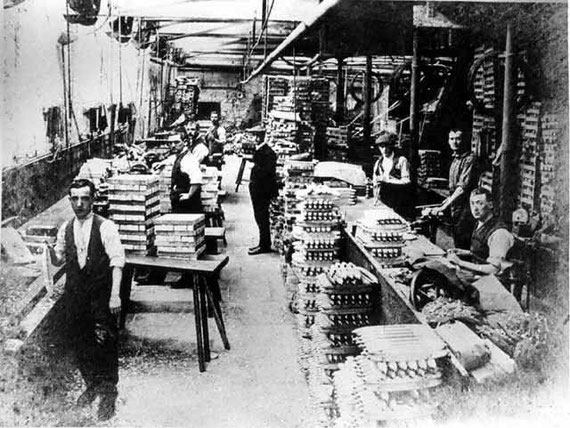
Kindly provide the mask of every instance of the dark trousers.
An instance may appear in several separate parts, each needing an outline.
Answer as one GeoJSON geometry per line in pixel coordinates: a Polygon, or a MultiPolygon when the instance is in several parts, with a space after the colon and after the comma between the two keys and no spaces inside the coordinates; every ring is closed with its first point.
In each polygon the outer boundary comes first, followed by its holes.
{"type": "Polygon", "coordinates": [[[118,372],[118,329],[116,317],[107,310],[93,310],[94,302],[89,302],[86,298],[82,298],[68,294],[66,302],[67,323],[70,343],[77,362],[78,368],[88,388],[95,388],[100,394],[117,395],[118,372]]]}
{"type": "Polygon", "coordinates": [[[452,228],[454,243],[455,247],[467,250],[469,250],[471,246],[471,239],[476,222],[471,213],[469,206],[461,208],[452,212],[452,228]]]}
{"type": "Polygon", "coordinates": [[[380,198],[382,202],[393,209],[397,213],[408,220],[413,219],[415,214],[415,208],[410,186],[408,185],[395,184],[382,182],[380,189],[380,198]]]}
{"type": "Polygon", "coordinates": [[[271,199],[271,195],[269,193],[256,191],[255,187],[250,185],[250,194],[253,207],[254,215],[259,231],[259,247],[266,249],[270,249],[271,247],[270,226],[269,215],[269,208],[271,199]]]}

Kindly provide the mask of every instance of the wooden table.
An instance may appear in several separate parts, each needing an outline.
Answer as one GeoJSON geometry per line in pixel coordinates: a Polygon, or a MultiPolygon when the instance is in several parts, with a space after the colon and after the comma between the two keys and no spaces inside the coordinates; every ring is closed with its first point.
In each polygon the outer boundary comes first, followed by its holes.
{"type": "Polygon", "coordinates": [[[235,192],[238,192],[239,187],[243,178],[243,176],[245,168],[247,161],[253,162],[253,155],[243,155],[242,158],[240,166],[236,180],[236,187],[235,192]]]}
{"type": "Polygon", "coordinates": [[[185,273],[191,278],[191,284],[193,291],[194,310],[196,329],[199,369],[202,373],[206,368],[206,362],[210,362],[210,356],[208,322],[208,302],[212,307],[212,312],[225,349],[230,350],[230,345],[226,333],[220,304],[221,296],[218,281],[218,277],[221,270],[229,261],[229,256],[219,257],[212,256],[197,260],[186,260],[158,257],[131,255],[127,254],[120,291],[121,303],[120,326],[124,328],[129,307],[134,269],[138,267],[163,269],[169,271],[185,273]]]}

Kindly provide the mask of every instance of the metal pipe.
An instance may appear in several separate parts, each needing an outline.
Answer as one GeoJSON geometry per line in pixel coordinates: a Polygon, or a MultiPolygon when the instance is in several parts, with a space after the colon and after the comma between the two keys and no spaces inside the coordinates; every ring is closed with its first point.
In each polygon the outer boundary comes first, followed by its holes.
{"type": "Polygon", "coordinates": [[[335,59],[337,59],[337,80],[336,103],[336,112],[335,119],[339,125],[344,119],[344,111],[345,97],[344,86],[345,86],[343,70],[344,58],[339,56],[335,59]]]}
{"type": "Polygon", "coordinates": [[[264,50],[263,48],[264,60],[267,56],[267,31],[268,25],[266,25],[267,15],[267,0],[262,0],[262,30],[264,33],[264,50]]]}
{"type": "Polygon", "coordinates": [[[510,221],[511,214],[514,207],[514,196],[515,196],[513,179],[514,173],[514,165],[513,154],[515,142],[513,136],[512,129],[514,121],[514,94],[513,81],[514,67],[512,39],[512,33],[511,26],[507,25],[505,64],[503,95],[503,106],[502,129],[501,143],[502,151],[500,160],[500,184],[499,188],[500,204],[500,213],[502,218],[507,221],[510,221]]]}
{"type": "Polygon", "coordinates": [[[280,45],[268,55],[264,62],[255,69],[247,79],[241,82],[242,84],[246,84],[253,78],[259,74],[275,60],[280,56],[282,52],[286,49],[300,37],[310,28],[314,25],[333,8],[343,0],[325,0],[319,4],[315,13],[305,21],[300,23],[280,45]]]}
{"type": "MultiPolygon", "coordinates": [[[[410,179],[412,187],[415,190],[417,184],[418,152],[419,147],[418,120],[418,103],[419,69],[419,29],[415,28],[413,31],[413,43],[412,52],[411,75],[410,98],[410,122],[409,126],[410,132],[409,156],[410,170],[410,179]]],[[[415,196],[415,191],[411,193],[415,196]]]]}
{"type": "Polygon", "coordinates": [[[364,79],[363,96],[364,103],[363,128],[363,135],[365,144],[368,145],[371,143],[371,115],[372,93],[372,59],[371,55],[366,55],[366,63],[364,79]]]}

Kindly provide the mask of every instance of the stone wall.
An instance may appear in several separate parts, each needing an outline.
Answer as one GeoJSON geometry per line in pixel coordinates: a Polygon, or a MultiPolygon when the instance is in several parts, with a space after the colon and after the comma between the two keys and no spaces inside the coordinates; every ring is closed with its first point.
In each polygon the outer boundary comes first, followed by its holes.
{"type": "MultiPolygon", "coordinates": [[[[61,152],[55,157],[51,154],[43,156],[23,165],[4,169],[2,173],[2,220],[14,216],[19,216],[18,222],[22,223],[46,209],[65,196],[69,185],[78,172],[83,163],[90,158],[108,158],[112,157],[114,139],[107,133],[93,139],[76,144],[61,152]]],[[[124,132],[119,131],[115,136],[122,137],[124,132]]]]}

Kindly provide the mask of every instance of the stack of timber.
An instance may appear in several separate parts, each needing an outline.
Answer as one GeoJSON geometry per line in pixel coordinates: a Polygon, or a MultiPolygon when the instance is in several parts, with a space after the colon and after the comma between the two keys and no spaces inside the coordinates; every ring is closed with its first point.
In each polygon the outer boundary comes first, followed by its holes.
{"type": "Polygon", "coordinates": [[[205,250],[205,216],[202,214],[166,214],[156,219],[155,224],[157,255],[161,257],[178,258],[196,260],[205,250]]]}
{"type": "Polygon", "coordinates": [[[121,241],[126,251],[142,255],[151,255],[154,251],[154,221],[160,213],[159,178],[153,175],[121,175],[109,178],[109,205],[110,219],[117,224],[121,241]]]}

